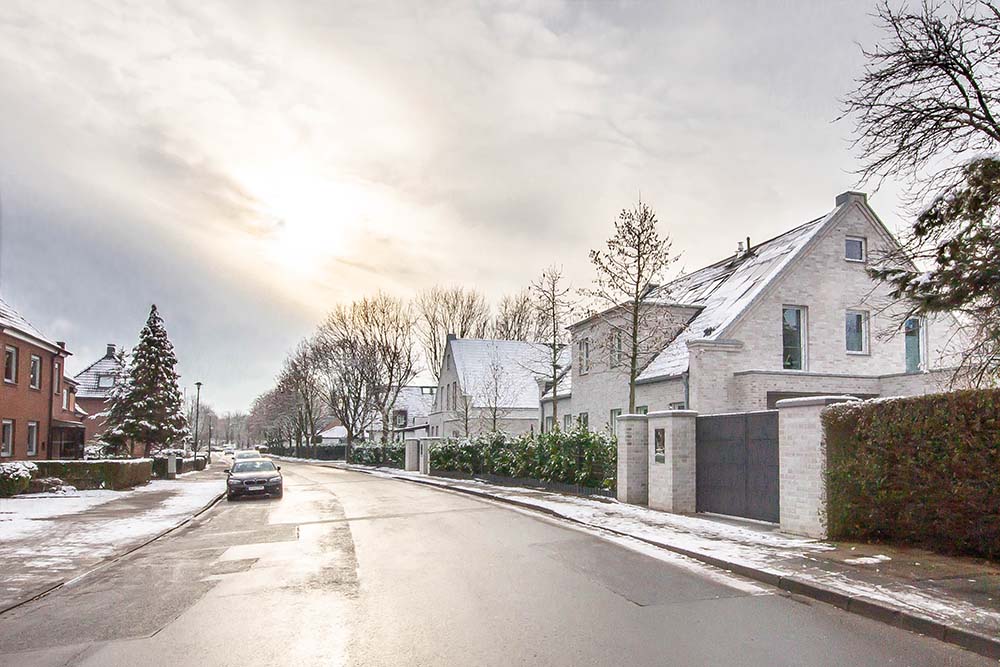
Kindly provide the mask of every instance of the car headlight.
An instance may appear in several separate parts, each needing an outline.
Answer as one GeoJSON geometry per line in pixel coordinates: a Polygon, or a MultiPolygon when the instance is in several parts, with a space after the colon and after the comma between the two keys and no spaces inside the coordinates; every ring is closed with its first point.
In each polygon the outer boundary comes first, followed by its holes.
{"type": "Polygon", "coordinates": [[[277,479],[272,479],[268,481],[268,484],[274,485],[282,483],[280,478],[275,478],[277,479]]]}
{"type": "Polygon", "coordinates": [[[240,486],[241,484],[240,480],[231,479],[227,481],[230,486],[240,486]]]}

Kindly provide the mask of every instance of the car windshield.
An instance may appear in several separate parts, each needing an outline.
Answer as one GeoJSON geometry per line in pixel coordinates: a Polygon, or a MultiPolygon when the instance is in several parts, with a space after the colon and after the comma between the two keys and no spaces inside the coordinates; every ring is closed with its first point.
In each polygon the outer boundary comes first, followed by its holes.
{"type": "Polygon", "coordinates": [[[259,454],[256,452],[238,452],[234,454],[236,458],[258,458],[259,454]]]}
{"type": "Polygon", "coordinates": [[[245,461],[234,464],[232,472],[236,473],[255,472],[267,472],[274,471],[275,467],[273,463],[267,460],[254,460],[252,461],[245,461]]]}

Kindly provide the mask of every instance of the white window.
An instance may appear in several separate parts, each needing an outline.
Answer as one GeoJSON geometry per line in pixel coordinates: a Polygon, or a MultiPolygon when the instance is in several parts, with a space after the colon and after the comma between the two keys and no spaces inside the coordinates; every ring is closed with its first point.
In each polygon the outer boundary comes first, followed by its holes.
{"type": "Polygon", "coordinates": [[[611,367],[616,367],[623,364],[625,359],[624,350],[624,338],[622,330],[614,330],[611,335],[610,363],[611,367]]]}
{"type": "Polygon", "coordinates": [[[30,357],[30,361],[29,384],[32,389],[40,389],[42,361],[40,356],[32,354],[30,357]]]}
{"type": "Polygon", "coordinates": [[[862,237],[847,236],[845,240],[845,259],[849,261],[862,262],[866,262],[866,239],[862,237]]]}
{"type": "Polygon", "coordinates": [[[571,414],[565,414],[564,417],[564,430],[568,431],[572,429],[573,423],[573,419],[571,414]]]}
{"type": "Polygon", "coordinates": [[[578,423],[585,428],[589,426],[589,415],[585,412],[581,412],[578,416],[578,423]]]}
{"type": "Polygon", "coordinates": [[[905,367],[907,373],[915,373],[920,371],[925,367],[924,350],[924,338],[925,329],[923,320],[918,317],[911,317],[906,320],[904,326],[905,352],[905,367]]]}
{"type": "Polygon", "coordinates": [[[3,419],[0,423],[0,456],[8,457],[12,456],[13,452],[14,422],[9,419],[3,419]]]}
{"type": "Polygon", "coordinates": [[[784,306],[782,316],[782,329],[783,351],[782,365],[783,369],[798,370],[804,370],[807,366],[806,329],[807,323],[806,308],[799,306],[784,306]]]}
{"type": "Polygon", "coordinates": [[[17,374],[18,352],[17,348],[12,346],[6,346],[4,353],[4,381],[10,383],[17,383],[17,374]]]}
{"type": "Polygon", "coordinates": [[[589,372],[589,356],[590,348],[588,339],[581,339],[578,344],[578,359],[579,373],[582,374],[589,372]]]}
{"type": "Polygon", "coordinates": [[[686,409],[686,404],[682,401],[680,402],[672,402],[668,405],[668,409],[673,410],[682,410],[686,409]]]}
{"type": "Polygon", "coordinates": [[[64,388],[62,394],[62,408],[64,411],[69,409],[69,390],[64,388]]]}
{"type": "Polygon", "coordinates": [[[609,424],[612,432],[615,432],[618,418],[621,414],[621,409],[611,409],[610,412],[609,424]]]}
{"type": "Polygon", "coordinates": [[[57,395],[61,393],[61,385],[62,375],[61,366],[60,362],[55,362],[53,366],[53,393],[57,395]]]}
{"type": "Polygon", "coordinates": [[[867,312],[863,311],[848,310],[846,313],[845,324],[846,349],[848,353],[859,354],[867,354],[869,350],[869,316],[867,312]]]}
{"type": "Polygon", "coordinates": [[[113,387],[115,383],[115,379],[113,375],[98,375],[98,388],[109,388],[113,387]]]}
{"type": "Polygon", "coordinates": [[[636,414],[640,414],[644,415],[648,414],[648,406],[644,405],[640,406],[637,406],[635,410],[636,414]]]}
{"type": "Polygon", "coordinates": [[[545,418],[544,427],[544,432],[552,432],[554,429],[554,418],[550,415],[545,418]]]}
{"type": "Polygon", "coordinates": [[[37,455],[39,424],[37,421],[29,421],[27,424],[27,456],[33,456],[37,455]]]}

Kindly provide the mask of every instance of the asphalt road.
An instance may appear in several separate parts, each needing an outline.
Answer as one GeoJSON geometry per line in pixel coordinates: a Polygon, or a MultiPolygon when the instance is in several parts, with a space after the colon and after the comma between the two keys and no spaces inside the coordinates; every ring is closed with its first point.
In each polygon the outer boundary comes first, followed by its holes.
{"type": "Polygon", "coordinates": [[[824,604],[785,594],[643,545],[583,531],[546,518],[477,499],[415,485],[326,467],[282,463],[287,492],[281,501],[253,500],[219,504],[187,527],[44,598],[0,617],[0,665],[27,667],[38,665],[242,665],[643,665],[978,665],[992,662],[952,646],[851,615],[824,604]]]}

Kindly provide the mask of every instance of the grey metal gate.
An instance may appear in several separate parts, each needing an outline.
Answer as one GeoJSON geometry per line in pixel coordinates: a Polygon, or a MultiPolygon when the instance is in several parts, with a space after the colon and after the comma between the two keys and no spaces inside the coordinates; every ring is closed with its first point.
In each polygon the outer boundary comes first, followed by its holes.
{"type": "Polygon", "coordinates": [[[778,420],[778,411],[768,411],[701,416],[696,419],[696,509],[700,512],[710,512],[774,522],[779,521],[778,420]]]}

